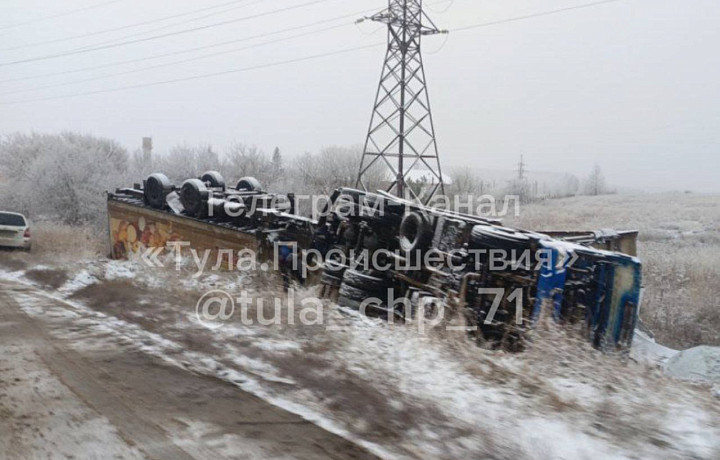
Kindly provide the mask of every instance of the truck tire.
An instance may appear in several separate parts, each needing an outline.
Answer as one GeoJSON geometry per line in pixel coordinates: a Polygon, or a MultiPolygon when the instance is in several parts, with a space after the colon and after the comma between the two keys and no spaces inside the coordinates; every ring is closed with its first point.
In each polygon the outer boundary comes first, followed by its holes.
{"type": "Polygon", "coordinates": [[[201,176],[200,180],[205,183],[212,188],[218,188],[225,189],[226,185],[225,181],[223,177],[219,172],[215,171],[207,171],[201,176]]]}
{"type": "Polygon", "coordinates": [[[245,177],[240,179],[236,187],[237,191],[244,191],[251,192],[258,191],[256,192],[262,191],[262,186],[260,182],[256,178],[252,177],[245,177]]]}
{"type": "Polygon", "coordinates": [[[530,239],[527,235],[508,229],[484,225],[477,225],[473,227],[469,240],[469,246],[473,249],[482,249],[486,248],[512,250],[512,249],[521,250],[527,249],[530,244],[530,239]]]}
{"type": "Polygon", "coordinates": [[[190,216],[197,217],[201,217],[207,213],[207,204],[210,194],[204,182],[198,179],[187,179],[182,186],[179,195],[180,200],[185,210],[190,216]]]}
{"type": "Polygon", "coordinates": [[[143,193],[145,202],[152,207],[158,209],[164,208],[166,204],[166,197],[174,188],[169,179],[165,174],[159,173],[152,174],[146,179],[143,193]]]}
{"type": "Polygon", "coordinates": [[[404,217],[400,226],[399,234],[400,240],[400,248],[405,252],[409,254],[426,249],[430,243],[433,235],[431,222],[428,217],[421,213],[417,212],[411,212],[404,217]]]}

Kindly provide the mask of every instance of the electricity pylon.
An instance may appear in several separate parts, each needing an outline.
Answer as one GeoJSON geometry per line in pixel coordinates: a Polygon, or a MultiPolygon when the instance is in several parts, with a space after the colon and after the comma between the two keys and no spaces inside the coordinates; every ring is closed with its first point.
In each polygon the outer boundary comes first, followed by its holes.
{"type": "Polygon", "coordinates": [[[405,198],[406,194],[418,201],[429,202],[439,190],[444,194],[444,186],[421,52],[421,37],[448,32],[439,30],[422,9],[422,0],[389,0],[389,8],[366,19],[387,24],[388,28],[388,46],[356,186],[368,190],[364,180],[369,170],[379,162],[390,170],[393,180],[387,191],[395,189],[397,196],[405,198]],[[421,198],[406,182],[412,173],[422,170],[431,187],[421,198]]]}

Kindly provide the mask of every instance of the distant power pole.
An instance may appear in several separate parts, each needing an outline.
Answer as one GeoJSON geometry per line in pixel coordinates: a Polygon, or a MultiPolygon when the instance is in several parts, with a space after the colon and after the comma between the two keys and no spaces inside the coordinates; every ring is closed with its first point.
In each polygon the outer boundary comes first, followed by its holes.
{"type": "Polygon", "coordinates": [[[526,166],[524,160],[524,155],[521,154],[520,161],[518,165],[518,171],[517,169],[518,175],[518,179],[520,180],[524,180],[525,178],[526,170],[526,166]]]}
{"type": "Polygon", "coordinates": [[[421,52],[421,37],[448,32],[439,30],[423,11],[422,0],[389,0],[389,8],[366,19],[386,24],[388,28],[388,46],[356,185],[367,191],[366,178],[371,168],[379,162],[391,171],[394,180],[386,191],[396,190],[397,197],[405,197],[406,193],[416,200],[421,200],[407,183],[408,176],[415,170],[426,172],[433,186],[425,200],[426,204],[439,190],[444,194],[444,186],[421,52]]]}

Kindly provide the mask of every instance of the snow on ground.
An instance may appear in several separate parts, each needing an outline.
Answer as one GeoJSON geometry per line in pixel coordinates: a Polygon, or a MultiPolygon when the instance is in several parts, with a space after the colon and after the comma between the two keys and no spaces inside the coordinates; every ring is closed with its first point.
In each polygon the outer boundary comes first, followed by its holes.
{"type": "MultiPolygon", "coordinates": [[[[359,316],[350,310],[326,303],[323,324],[264,326],[243,324],[235,317],[218,329],[210,329],[195,316],[195,303],[204,291],[221,287],[239,295],[237,288],[246,288],[270,309],[278,290],[272,280],[222,272],[194,278],[180,272],[152,270],[132,262],[92,262],[57,289],[53,296],[64,299],[64,307],[45,308],[27,297],[22,304],[26,313],[39,317],[70,316],[78,326],[64,336],[79,347],[108,347],[114,340],[134,344],[144,351],[190,370],[220,378],[361,444],[385,458],[528,458],[571,459],[595,457],[613,459],[717,459],[720,455],[720,411],[708,385],[684,383],[665,376],[652,366],[601,354],[561,330],[541,330],[529,351],[516,355],[481,350],[459,333],[436,331],[423,335],[410,326],[389,324],[359,316]]],[[[673,351],[653,343],[649,337],[640,335],[633,359],[661,363],[670,358],[673,351]]],[[[308,290],[298,293],[298,299],[315,294],[308,290]]],[[[23,275],[13,271],[7,277],[18,279],[23,275]]]]}
{"type": "Polygon", "coordinates": [[[631,356],[639,362],[664,366],[668,360],[678,353],[678,351],[657,343],[654,338],[639,330],[636,330],[631,351],[631,356]]]}
{"type": "Polygon", "coordinates": [[[670,358],[667,363],[666,368],[668,373],[676,377],[694,380],[702,380],[720,383],[720,348],[716,347],[700,346],[679,352],[670,358]]]}
{"type": "MultiPolygon", "coordinates": [[[[128,447],[114,427],[108,420],[89,408],[50,371],[28,343],[19,341],[4,347],[0,357],[0,371],[4,375],[0,385],[0,440],[4,443],[0,448],[0,457],[15,458],[60,460],[76,458],[80,455],[87,459],[111,458],[115,459],[140,460],[145,458],[136,447],[128,447]],[[81,447],[71,440],[82,440],[81,447]]],[[[18,328],[16,323],[0,323],[0,334],[6,334],[6,328],[18,328]]]]}

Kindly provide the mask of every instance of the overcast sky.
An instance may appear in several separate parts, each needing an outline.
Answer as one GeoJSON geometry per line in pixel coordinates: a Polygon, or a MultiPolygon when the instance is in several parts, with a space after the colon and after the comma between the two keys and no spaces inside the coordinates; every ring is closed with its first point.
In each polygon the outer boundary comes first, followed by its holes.
{"type": "MultiPolygon", "coordinates": [[[[387,0],[328,0],[278,13],[158,39],[55,58],[15,64],[8,63],[143,38],[306,4],[313,0],[173,0],[0,0],[0,132],[73,130],[116,139],[132,150],[140,146],[142,136],[152,136],[158,152],[180,143],[210,143],[219,150],[238,140],[271,150],[277,144],[288,156],[334,144],[359,144],[364,142],[384,52],[385,29],[376,23],[353,24],[350,18],[387,7],[387,0]],[[268,64],[374,44],[378,46],[312,60],[168,84],[76,97],[29,102],[34,100],[170,80],[268,64]],[[227,41],[234,43],[182,54],[71,73],[59,73],[186,50],[227,41]],[[50,43],[36,44],[135,24],[226,3],[223,7],[119,30],[50,43]],[[351,17],[253,40],[241,39],[344,16],[351,17]],[[237,49],[340,24],[346,26],[243,50],[237,49]],[[220,52],[226,54],[148,70],[131,71],[220,52]],[[95,80],[43,89],[39,88],[107,76],[95,80]]],[[[564,171],[583,175],[598,162],[612,183],[651,190],[689,189],[720,192],[720,3],[716,0],[623,0],[597,6],[452,33],[453,28],[508,19],[594,2],[590,0],[426,0],[428,13],[440,28],[451,29],[451,35],[430,37],[424,40],[425,63],[443,166],[476,165],[481,168],[512,169],[522,152],[530,170],[564,171]]]]}

